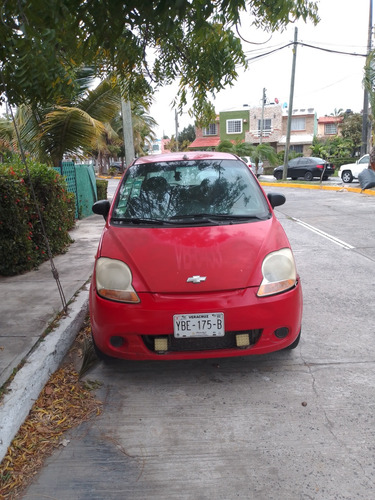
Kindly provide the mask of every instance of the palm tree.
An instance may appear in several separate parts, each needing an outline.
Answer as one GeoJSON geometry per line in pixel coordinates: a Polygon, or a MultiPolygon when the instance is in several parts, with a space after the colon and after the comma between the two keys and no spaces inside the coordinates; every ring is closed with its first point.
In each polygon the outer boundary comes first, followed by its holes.
{"type": "Polygon", "coordinates": [[[149,149],[156,138],[153,128],[157,125],[157,121],[148,114],[149,108],[139,103],[133,103],[131,107],[132,113],[133,136],[135,153],[139,155],[145,154],[145,146],[149,149]]]}
{"type": "MultiPolygon", "coordinates": [[[[62,99],[59,103],[36,108],[25,105],[21,105],[17,110],[15,121],[21,137],[23,148],[39,161],[55,166],[59,166],[65,154],[71,154],[82,158],[96,150],[102,169],[109,163],[109,159],[117,155],[121,150],[123,142],[122,123],[120,111],[121,107],[121,100],[120,87],[115,79],[110,77],[103,81],[92,90],[88,90],[93,82],[89,67],[77,76],[75,91],[75,95],[69,99],[62,99]]],[[[155,138],[153,128],[157,123],[148,113],[148,107],[140,103],[132,103],[132,110],[134,145],[136,154],[141,155],[145,153],[145,146],[150,145],[155,138]]],[[[2,119],[0,123],[0,140],[12,139],[13,144],[16,145],[16,135],[14,127],[9,119],[2,119]]]]}
{"type": "MultiPolygon", "coordinates": [[[[21,105],[17,110],[15,119],[24,149],[40,161],[56,166],[60,165],[64,154],[74,154],[78,156],[84,155],[86,151],[92,150],[100,139],[106,132],[104,124],[110,121],[120,109],[120,94],[119,87],[113,84],[109,77],[92,90],[88,90],[88,78],[77,80],[76,94],[70,102],[63,100],[58,104],[51,104],[44,107],[33,108],[27,105],[21,105]]],[[[0,139],[8,132],[9,124],[0,122],[0,139]]],[[[13,131],[13,139],[17,135],[13,131]]]]}
{"type": "Polygon", "coordinates": [[[219,151],[232,152],[240,156],[247,156],[251,157],[255,164],[255,174],[259,173],[258,172],[258,168],[259,164],[262,160],[266,160],[272,165],[276,165],[278,162],[278,158],[275,151],[273,147],[266,143],[261,143],[256,146],[252,144],[244,142],[233,144],[228,140],[224,140],[219,143],[216,149],[219,151]]]}
{"type": "Polygon", "coordinates": [[[368,93],[370,106],[372,111],[372,117],[374,116],[375,110],[375,50],[372,50],[367,57],[365,67],[363,84],[365,89],[368,93]]]}
{"type": "Polygon", "coordinates": [[[330,114],[330,116],[336,117],[340,117],[344,114],[344,110],[341,108],[338,109],[336,108],[335,107],[333,113],[330,114]]]}
{"type": "Polygon", "coordinates": [[[375,50],[373,50],[368,56],[366,60],[365,70],[363,84],[369,95],[369,99],[371,107],[374,111],[375,107],[375,50]]]}

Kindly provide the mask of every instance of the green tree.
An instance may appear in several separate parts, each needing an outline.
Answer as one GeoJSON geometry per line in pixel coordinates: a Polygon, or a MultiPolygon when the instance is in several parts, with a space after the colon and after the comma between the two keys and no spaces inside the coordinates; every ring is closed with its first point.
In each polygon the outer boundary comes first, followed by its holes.
{"type": "Polygon", "coordinates": [[[278,162],[278,158],[275,149],[267,143],[261,143],[256,146],[248,143],[242,143],[235,146],[235,150],[238,155],[247,156],[251,157],[255,164],[255,172],[256,176],[258,172],[259,163],[264,160],[268,161],[270,165],[276,165],[278,162]]]}
{"type": "Polygon", "coordinates": [[[217,151],[226,152],[231,152],[236,154],[239,156],[247,156],[251,157],[255,164],[255,174],[259,173],[258,172],[259,163],[264,160],[266,160],[272,165],[276,165],[278,162],[278,157],[274,148],[266,143],[261,143],[256,146],[252,144],[244,142],[239,143],[235,144],[228,140],[222,140],[216,148],[217,151]]]}
{"type": "Polygon", "coordinates": [[[216,150],[216,151],[223,152],[228,152],[235,153],[234,144],[229,140],[223,140],[217,145],[216,150]]]}
{"type": "Polygon", "coordinates": [[[149,115],[148,112],[149,110],[147,106],[146,107],[139,103],[135,103],[131,105],[132,114],[133,136],[134,143],[134,147],[136,155],[144,155],[146,151],[152,144],[152,143],[156,138],[155,132],[152,130],[157,124],[154,118],[149,115]]]}
{"type": "Polygon", "coordinates": [[[207,103],[208,97],[236,81],[239,66],[247,66],[240,39],[233,30],[241,21],[268,31],[280,30],[300,18],[318,23],[317,2],[309,0],[177,0],[139,0],[135,3],[118,0],[8,0],[1,6],[0,39],[7,42],[0,44],[0,96],[6,95],[12,105],[29,104],[33,107],[50,102],[55,102],[63,96],[69,101],[76,93],[75,71],[77,67],[93,65],[97,74],[101,79],[114,72],[121,82],[121,94],[132,101],[142,97],[150,104],[154,90],[175,80],[179,81],[178,101],[181,108],[186,104],[190,92],[194,117],[198,119],[210,109],[207,103]]]}
{"type": "Polygon", "coordinates": [[[363,82],[364,86],[368,93],[370,105],[372,110],[375,110],[375,50],[372,50],[369,54],[366,60],[364,78],[363,82]]]}
{"type": "Polygon", "coordinates": [[[354,156],[360,152],[362,141],[362,114],[358,113],[345,113],[343,121],[340,126],[342,137],[346,139],[351,141],[352,145],[351,151],[349,156],[354,156]]]}
{"type": "Polygon", "coordinates": [[[331,138],[325,139],[319,139],[314,136],[313,142],[311,146],[311,155],[319,157],[327,160],[332,161],[336,159],[347,159],[352,156],[353,144],[352,139],[340,136],[336,136],[331,138]]]}
{"type": "MultiPolygon", "coordinates": [[[[99,139],[96,149],[91,154],[96,157],[99,164],[99,172],[106,172],[110,166],[111,159],[125,158],[123,134],[123,123],[120,111],[110,122],[105,124],[105,133],[99,139]]],[[[139,103],[131,103],[133,133],[134,149],[137,156],[144,155],[149,147],[156,138],[153,128],[157,125],[155,120],[148,113],[148,108],[139,103]]]]}
{"type": "MultiPolygon", "coordinates": [[[[17,110],[15,117],[15,122],[19,131],[23,148],[39,161],[58,166],[62,160],[64,154],[83,155],[97,146],[103,136],[107,133],[105,124],[111,120],[120,108],[120,95],[119,88],[108,79],[102,82],[93,91],[87,88],[88,81],[84,79],[76,89],[76,95],[71,97],[71,103],[64,99],[61,105],[51,104],[44,106],[21,105],[17,110]]],[[[0,137],[4,138],[4,134],[9,134],[9,121],[0,122],[0,137]]],[[[16,145],[16,134],[13,127],[13,141],[16,145]]]]}
{"type": "Polygon", "coordinates": [[[172,136],[168,143],[165,144],[166,149],[172,152],[175,152],[179,150],[179,146],[178,141],[177,142],[174,135],[172,135],[172,136]]]}
{"type": "Polygon", "coordinates": [[[343,115],[344,114],[344,110],[342,108],[336,109],[338,108],[334,108],[334,111],[329,115],[335,117],[339,117],[343,115]]]}
{"type": "Polygon", "coordinates": [[[188,146],[194,141],[196,137],[195,128],[193,125],[189,125],[183,129],[178,135],[179,149],[179,151],[186,151],[188,150],[188,146]]]}

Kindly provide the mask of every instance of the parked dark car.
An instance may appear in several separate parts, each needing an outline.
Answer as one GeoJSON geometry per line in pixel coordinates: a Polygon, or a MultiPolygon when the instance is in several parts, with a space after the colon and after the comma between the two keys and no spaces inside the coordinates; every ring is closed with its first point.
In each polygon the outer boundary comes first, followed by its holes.
{"type": "Polygon", "coordinates": [[[116,169],[119,173],[123,173],[124,169],[123,163],[120,161],[114,161],[110,164],[110,168],[112,168],[116,169]]]}
{"type": "MultiPolygon", "coordinates": [[[[334,174],[334,166],[321,158],[315,157],[300,157],[292,159],[288,163],[287,177],[294,179],[302,178],[307,181],[311,181],[315,177],[327,180],[329,176],[334,174]]],[[[282,179],[284,166],[282,165],[274,168],[274,177],[278,180],[282,179]]]]}

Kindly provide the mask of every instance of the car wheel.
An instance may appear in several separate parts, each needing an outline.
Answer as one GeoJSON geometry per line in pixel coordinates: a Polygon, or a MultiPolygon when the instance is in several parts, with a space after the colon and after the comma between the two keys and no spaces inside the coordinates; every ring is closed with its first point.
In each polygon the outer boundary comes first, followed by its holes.
{"type": "Polygon", "coordinates": [[[328,180],[328,176],[323,176],[322,180],[324,181],[328,180]]]}
{"type": "Polygon", "coordinates": [[[342,181],[345,183],[351,183],[353,179],[353,177],[351,171],[347,170],[342,172],[342,181]]]}
{"type": "Polygon", "coordinates": [[[292,180],[297,180],[297,177],[291,177],[292,180]]]}
{"type": "Polygon", "coordinates": [[[313,179],[313,175],[311,171],[306,171],[306,173],[304,175],[304,180],[309,181],[311,181],[313,179]]]}
{"type": "Polygon", "coordinates": [[[301,331],[300,331],[297,337],[294,342],[284,349],[288,350],[292,350],[294,349],[298,346],[301,336],[301,331]]]}
{"type": "Polygon", "coordinates": [[[281,180],[282,178],[282,173],[280,172],[276,172],[275,171],[274,176],[276,179],[277,180],[281,180]]]}

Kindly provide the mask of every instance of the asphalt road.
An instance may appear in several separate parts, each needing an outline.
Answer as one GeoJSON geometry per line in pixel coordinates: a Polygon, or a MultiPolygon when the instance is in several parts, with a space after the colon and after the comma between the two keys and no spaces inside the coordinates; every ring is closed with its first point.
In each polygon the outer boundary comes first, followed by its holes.
{"type": "Polygon", "coordinates": [[[102,384],[97,396],[105,402],[102,415],[69,433],[70,444],[53,453],[22,499],[50,498],[61,500],[170,499],[339,500],[370,499],[375,497],[375,339],[373,326],[375,286],[375,197],[356,193],[277,188],[287,196],[287,203],[276,210],[292,244],[304,291],[304,313],[302,339],[297,349],[263,356],[228,359],[170,362],[130,362],[116,361],[110,364],[98,364],[86,377],[102,384]]]}

